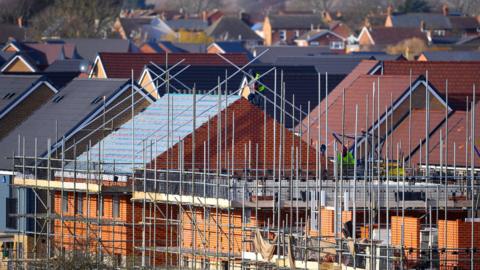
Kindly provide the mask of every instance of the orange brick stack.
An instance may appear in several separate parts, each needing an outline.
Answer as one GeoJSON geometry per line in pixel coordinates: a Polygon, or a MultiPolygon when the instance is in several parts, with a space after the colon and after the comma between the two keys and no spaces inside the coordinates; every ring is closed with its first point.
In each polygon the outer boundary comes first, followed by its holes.
{"type": "Polygon", "coordinates": [[[406,258],[409,262],[413,264],[417,262],[419,257],[420,239],[420,235],[421,223],[419,218],[413,217],[404,217],[404,221],[401,216],[391,216],[391,243],[393,246],[400,247],[402,246],[402,224],[403,226],[403,245],[406,250],[406,258]],[[412,248],[412,252],[408,251],[412,248]]]}
{"type": "MultiPolygon", "coordinates": [[[[440,269],[471,269],[470,261],[471,257],[469,249],[471,248],[472,224],[471,222],[467,222],[460,220],[448,220],[450,221],[439,220],[438,225],[438,245],[440,252],[440,269]],[[446,249],[444,253],[442,249],[446,249]],[[446,230],[446,236],[445,233],[445,228],[446,230]]],[[[474,248],[476,248],[476,253],[474,253],[474,265],[473,269],[480,270],[480,222],[474,222],[474,248]]]]}

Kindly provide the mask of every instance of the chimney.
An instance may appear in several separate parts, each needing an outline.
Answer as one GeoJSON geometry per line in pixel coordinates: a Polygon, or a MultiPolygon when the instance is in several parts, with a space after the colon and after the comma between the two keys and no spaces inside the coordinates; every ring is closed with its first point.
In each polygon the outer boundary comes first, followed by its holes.
{"type": "Polygon", "coordinates": [[[21,16],[17,18],[17,23],[20,28],[23,28],[23,16],[21,16]]]}
{"type": "Polygon", "coordinates": [[[207,11],[202,11],[202,19],[205,23],[207,20],[207,11]]]}
{"type": "Polygon", "coordinates": [[[442,11],[444,16],[448,16],[449,14],[449,9],[448,4],[444,4],[442,7],[442,11]]]}
{"type": "Polygon", "coordinates": [[[390,5],[388,5],[387,10],[387,16],[391,16],[393,12],[393,7],[390,3],[390,5]]]}

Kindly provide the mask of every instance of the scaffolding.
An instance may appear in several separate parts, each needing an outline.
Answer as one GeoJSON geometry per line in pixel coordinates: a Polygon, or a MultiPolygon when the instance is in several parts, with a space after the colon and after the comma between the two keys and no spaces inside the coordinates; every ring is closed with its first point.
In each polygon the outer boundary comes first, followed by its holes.
{"type": "MultiPolygon", "coordinates": [[[[440,139],[441,164],[429,164],[429,133],[425,138],[424,160],[414,167],[399,150],[400,145],[389,145],[389,139],[383,139],[380,128],[392,128],[393,121],[361,134],[360,125],[366,119],[358,119],[358,106],[351,113],[355,113],[355,134],[338,133],[332,148],[328,149],[328,106],[326,123],[319,123],[316,142],[312,144],[310,117],[319,122],[320,116],[310,114],[310,108],[301,108],[285,98],[285,84],[281,69],[274,67],[264,74],[254,77],[245,69],[264,53],[240,68],[219,54],[227,63],[237,68],[237,72],[218,79],[218,86],[200,95],[195,88],[178,81],[167,64],[152,63],[161,73],[151,82],[166,89],[166,124],[156,127],[156,131],[138,141],[135,137],[135,104],[133,87],[131,97],[131,163],[123,164],[106,160],[101,140],[89,143],[86,152],[77,154],[75,146],[81,139],[73,143],[61,139],[54,151],[50,139],[46,155],[25,156],[20,136],[18,152],[11,158],[14,175],[11,183],[15,190],[33,197],[34,207],[14,215],[18,222],[26,223],[19,237],[33,243],[20,252],[13,247],[7,259],[10,267],[27,268],[79,268],[224,269],[338,269],[345,267],[356,269],[404,269],[415,268],[446,269],[480,269],[479,168],[475,166],[475,128],[477,115],[474,90],[468,113],[465,154],[470,163],[462,166],[447,163],[448,136],[440,139]],[[240,145],[235,141],[249,134],[236,134],[239,121],[227,102],[245,89],[229,90],[227,82],[238,73],[250,82],[245,87],[260,84],[274,96],[273,100],[260,92],[256,92],[263,104],[251,105],[265,109],[272,105],[274,126],[267,128],[267,114],[264,112],[261,139],[240,145]],[[185,90],[193,96],[191,104],[184,111],[191,119],[177,124],[183,113],[172,114],[175,105],[168,94],[185,90]],[[218,103],[212,108],[198,110],[199,101],[207,95],[215,96],[218,103]],[[286,130],[285,125],[286,115],[299,124],[304,118],[308,122],[297,130],[286,130]],[[345,140],[353,140],[353,162],[343,158],[345,140]],[[176,129],[189,127],[192,135],[179,138],[174,137],[176,129]],[[273,88],[260,82],[269,73],[274,73],[275,81],[273,88]],[[217,110],[204,124],[195,122],[207,111],[217,110]],[[195,136],[200,124],[208,127],[207,138],[195,136]],[[183,85],[185,89],[172,89],[169,84],[172,79],[183,85]],[[121,166],[131,168],[129,172],[115,170],[121,166]],[[215,156],[215,161],[211,165],[209,156],[215,156]],[[84,153],[86,160],[76,159],[84,153]],[[294,110],[285,111],[286,104],[294,110]],[[463,245],[451,245],[462,240],[463,245]],[[166,146],[159,147],[165,140],[166,146]],[[67,152],[75,158],[68,158],[67,152]]],[[[429,131],[428,102],[426,127],[410,128],[409,133],[429,131]]],[[[109,119],[103,119],[104,124],[89,132],[103,132],[109,119]]],[[[322,89],[319,73],[318,105],[322,89]]],[[[373,93],[380,93],[380,84],[376,84],[373,93]]],[[[346,114],[343,99],[342,126],[346,114]]],[[[328,85],[328,74],[325,75],[325,92],[328,85]]],[[[372,98],[373,108],[380,102],[372,98]]],[[[372,118],[381,110],[372,110],[372,118]]],[[[444,117],[448,126],[448,109],[444,117]]]]}

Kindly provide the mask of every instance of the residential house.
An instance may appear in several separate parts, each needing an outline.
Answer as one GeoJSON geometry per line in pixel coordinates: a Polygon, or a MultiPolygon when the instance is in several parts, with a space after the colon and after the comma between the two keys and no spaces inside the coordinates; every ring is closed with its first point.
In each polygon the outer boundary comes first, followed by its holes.
{"type": "Polygon", "coordinates": [[[0,75],[0,95],[2,98],[0,101],[0,124],[2,128],[0,131],[0,139],[7,135],[12,130],[26,119],[37,109],[49,100],[54,95],[59,91],[45,76],[39,75],[0,75]]]}
{"type": "MultiPolygon", "coordinates": [[[[92,188],[97,185],[102,187],[102,192],[91,193],[87,196],[88,190],[80,188],[67,192],[55,191],[55,213],[70,218],[77,216],[94,219],[99,219],[108,224],[101,227],[89,225],[91,231],[97,231],[98,240],[90,239],[86,228],[87,222],[76,225],[72,222],[66,222],[62,224],[58,219],[55,223],[55,244],[63,243],[67,253],[86,247],[93,253],[101,252],[106,257],[112,258],[116,267],[126,267],[132,257],[142,255],[136,249],[142,245],[140,234],[135,234],[137,230],[123,224],[129,223],[142,224],[143,220],[138,216],[132,216],[132,206],[138,213],[142,212],[143,207],[141,203],[132,204],[132,181],[129,179],[134,171],[141,168],[151,160],[145,158],[144,152],[162,153],[192,132],[195,128],[184,121],[194,116],[191,107],[195,97],[197,113],[195,120],[198,128],[209,120],[211,115],[217,114],[218,109],[218,100],[222,97],[221,109],[239,99],[238,95],[229,96],[228,101],[222,99],[226,97],[212,94],[194,94],[172,93],[165,95],[148,106],[90,148],[68,164],[63,174],[68,176],[66,185],[71,185],[72,181],[79,183],[85,183],[90,182],[84,177],[77,177],[73,180],[70,172],[92,158],[103,158],[102,173],[102,178],[90,183],[92,188]],[[132,138],[138,146],[137,150],[132,154],[125,154],[131,152],[130,146],[124,143],[127,137],[132,138]],[[175,135],[170,138],[166,126],[169,120],[175,135]],[[145,141],[154,141],[154,144],[144,144],[145,141]],[[88,211],[87,204],[91,207],[88,211]]],[[[149,248],[173,249],[178,247],[177,234],[180,230],[178,224],[165,222],[177,219],[178,211],[177,207],[160,203],[153,212],[149,211],[149,217],[164,215],[165,219],[149,225],[149,232],[155,231],[155,240],[146,244],[149,248]]],[[[146,265],[169,266],[178,265],[177,255],[168,254],[164,251],[155,251],[155,255],[147,259],[146,265]]],[[[57,170],[55,182],[60,183],[62,173],[57,170]]]]}
{"type": "Polygon", "coordinates": [[[262,38],[256,34],[253,30],[240,19],[235,17],[225,16],[208,27],[205,31],[207,35],[213,38],[217,41],[241,41],[245,43],[249,47],[261,44],[262,42],[262,38]]]}
{"type": "MultiPolygon", "coordinates": [[[[3,151],[0,161],[0,170],[5,181],[14,187],[27,185],[24,178],[19,182],[15,182],[11,172],[15,164],[14,155],[39,156],[35,161],[29,160],[30,164],[44,164],[42,157],[58,158],[61,154],[65,159],[70,159],[76,155],[76,151],[83,152],[87,147],[112,131],[101,127],[110,126],[114,128],[122,124],[130,118],[132,114],[131,108],[126,114],[125,109],[130,106],[132,99],[137,103],[133,110],[136,114],[154,100],[134,84],[132,89],[132,83],[128,80],[112,79],[108,80],[82,79],[75,79],[65,87],[40,106],[19,124],[13,127],[8,134],[0,140],[0,146],[3,151]]],[[[48,196],[41,190],[34,192],[29,188],[17,190],[19,192],[9,192],[8,199],[14,201],[18,207],[9,208],[7,215],[13,219],[11,224],[15,224],[14,230],[21,232],[32,231],[38,219],[24,216],[34,211],[34,204],[38,204],[37,213],[46,213],[46,209],[41,208],[41,200],[45,200],[48,196]]],[[[31,255],[35,245],[27,245],[26,241],[31,241],[34,236],[25,236],[16,240],[23,241],[22,253],[28,259],[31,255]]],[[[9,240],[12,245],[14,240],[9,240]]]]}
{"type": "Polygon", "coordinates": [[[266,17],[263,25],[264,39],[264,45],[270,46],[279,44],[288,45],[293,45],[296,38],[313,29],[323,29],[328,28],[320,14],[305,14],[303,15],[271,15],[266,17]]]}
{"type": "Polygon", "coordinates": [[[364,27],[360,33],[358,37],[358,42],[361,50],[379,51],[383,51],[389,46],[394,46],[401,42],[405,40],[412,39],[419,39],[428,45],[427,35],[418,28],[406,27],[374,27],[370,28],[364,27]]]}
{"type": "MultiPolygon", "coordinates": [[[[295,200],[301,201],[301,195],[293,190],[282,192],[282,200],[277,202],[284,210],[277,212],[272,200],[280,194],[266,194],[261,189],[245,191],[245,183],[255,182],[255,171],[265,177],[278,169],[275,165],[275,150],[270,146],[275,140],[280,141],[280,134],[284,134],[284,148],[289,149],[299,149],[296,161],[303,170],[314,169],[316,159],[313,147],[301,142],[300,138],[282,125],[280,121],[268,115],[261,109],[244,98],[240,98],[212,117],[179,142],[153,159],[147,166],[147,170],[171,170],[171,181],[167,184],[172,187],[166,196],[165,184],[163,180],[160,188],[152,187],[150,178],[143,178],[144,172],[139,170],[137,180],[145,185],[138,185],[133,195],[133,200],[142,200],[148,192],[151,196],[146,202],[153,204],[180,202],[180,206],[183,210],[179,213],[179,245],[185,251],[179,261],[186,267],[192,268],[209,265],[227,268],[229,264],[226,259],[214,259],[209,254],[232,254],[236,257],[247,256],[255,256],[252,242],[256,231],[243,234],[242,227],[256,228],[262,232],[269,226],[268,222],[276,213],[283,223],[289,220],[296,220],[305,215],[305,211],[289,211],[287,205],[295,200]],[[183,167],[189,174],[208,175],[202,179],[198,178],[184,184],[185,190],[178,190],[178,173],[172,172],[183,167]],[[221,187],[214,191],[209,184],[201,191],[189,187],[196,181],[211,184],[218,183],[221,187]],[[215,179],[209,176],[209,167],[224,172],[215,179]],[[181,160],[191,161],[184,168],[181,160]]],[[[293,156],[285,155],[284,171],[278,170],[278,174],[289,175],[294,163],[293,156]]],[[[257,185],[279,184],[271,180],[257,180],[257,185]]],[[[291,177],[284,181],[285,187],[295,182],[291,177]]],[[[261,233],[269,238],[268,233],[261,233]]]]}
{"type": "Polygon", "coordinates": [[[339,52],[341,53],[345,51],[347,40],[341,36],[332,31],[324,29],[320,29],[318,30],[312,30],[305,33],[296,39],[295,40],[296,44],[301,47],[310,46],[328,46],[332,52],[339,52]]]}
{"type": "Polygon", "coordinates": [[[147,42],[152,41],[156,41],[160,40],[167,35],[173,35],[176,31],[170,27],[168,23],[159,18],[155,17],[151,18],[152,17],[141,17],[139,18],[118,18],[114,24],[114,32],[118,33],[122,39],[131,40],[136,43],[147,42]]]}
{"type": "Polygon", "coordinates": [[[61,44],[39,43],[30,43],[24,42],[24,43],[12,40],[2,48],[3,52],[11,53],[15,54],[5,63],[4,63],[0,70],[2,73],[9,72],[38,72],[44,70],[56,60],[73,59],[78,59],[79,57],[74,44],[69,43],[61,44]]]}
{"type": "Polygon", "coordinates": [[[463,36],[468,35],[477,35],[480,28],[480,24],[477,18],[463,15],[461,14],[454,14],[450,13],[448,6],[444,5],[442,9],[442,13],[412,13],[402,14],[390,13],[385,20],[385,27],[407,27],[420,28],[423,32],[427,33],[428,39],[434,43],[443,42],[447,38],[453,38],[453,40],[457,40],[463,36]]]}

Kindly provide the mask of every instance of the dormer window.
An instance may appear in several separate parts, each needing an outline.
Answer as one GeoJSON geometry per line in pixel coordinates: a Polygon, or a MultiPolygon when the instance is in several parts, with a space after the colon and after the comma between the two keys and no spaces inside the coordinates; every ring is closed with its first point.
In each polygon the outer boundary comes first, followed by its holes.
{"type": "Polygon", "coordinates": [[[339,50],[345,49],[344,48],[344,43],[341,41],[332,41],[330,44],[330,49],[339,50]]]}
{"type": "Polygon", "coordinates": [[[434,35],[437,36],[445,36],[446,32],[445,30],[434,30],[434,35]]]}

